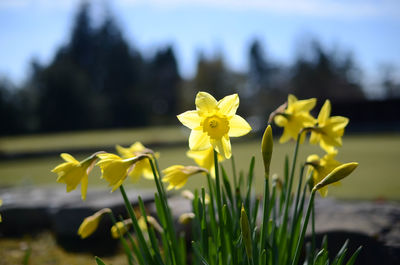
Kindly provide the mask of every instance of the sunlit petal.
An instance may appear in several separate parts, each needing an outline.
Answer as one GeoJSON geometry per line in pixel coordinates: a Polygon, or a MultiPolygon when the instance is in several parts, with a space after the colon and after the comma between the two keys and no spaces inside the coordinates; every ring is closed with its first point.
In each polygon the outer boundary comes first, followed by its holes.
{"type": "Polygon", "coordinates": [[[206,92],[199,92],[197,95],[195,100],[196,108],[198,111],[200,116],[205,114],[207,113],[211,113],[216,110],[217,106],[217,102],[215,98],[213,96],[206,92]]]}
{"type": "Polygon", "coordinates": [[[200,126],[201,120],[201,119],[198,114],[198,111],[187,111],[177,116],[178,120],[185,126],[191,129],[195,129],[196,127],[200,126]]]}
{"type": "Polygon", "coordinates": [[[235,115],[230,119],[229,124],[230,129],[228,135],[231,137],[237,137],[245,135],[250,132],[252,128],[250,126],[245,119],[237,115],[235,115]]]}
{"type": "Polygon", "coordinates": [[[218,106],[220,113],[229,117],[234,116],[239,105],[239,98],[237,94],[233,94],[228,96],[227,96],[218,102],[218,106]]]}
{"type": "Polygon", "coordinates": [[[210,138],[207,134],[200,130],[192,130],[189,139],[189,145],[190,149],[195,150],[204,150],[210,147],[210,138]]]}

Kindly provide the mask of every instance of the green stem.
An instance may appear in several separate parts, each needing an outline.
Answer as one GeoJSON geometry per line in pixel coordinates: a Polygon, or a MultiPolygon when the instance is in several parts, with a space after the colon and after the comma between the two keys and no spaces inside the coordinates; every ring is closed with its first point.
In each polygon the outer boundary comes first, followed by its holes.
{"type": "Polygon", "coordinates": [[[132,221],[133,226],[135,231],[138,238],[140,248],[143,252],[146,259],[147,260],[153,262],[147,245],[141,230],[138,224],[138,222],[136,216],[135,216],[133,208],[128,198],[124,188],[122,184],[120,187],[120,191],[124,200],[125,205],[127,209],[129,215],[132,221]]]}
{"type": "Polygon", "coordinates": [[[221,193],[220,180],[218,162],[218,154],[214,149],[214,161],[215,169],[216,189],[217,210],[218,211],[219,233],[221,246],[222,262],[223,264],[227,264],[226,260],[227,258],[226,253],[226,249],[224,235],[224,231],[223,216],[222,212],[221,193]]]}
{"type": "Polygon", "coordinates": [[[112,212],[108,212],[110,218],[113,224],[117,229],[117,230],[119,237],[120,240],[126,253],[129,265],[133,265],[133,257],[131,253],[128,245],[120,230],[119,230],[117,226],[117,222],[113,213],[112,212]]]}
{"type": "Polygon", "coordinates": [[[180,261],[179,256],[179,246],[177,241],[175,228],[173,223],[172,216],[170,209],[168,205],[165,192],[159,176],[157,173],[156,169],[153,162],[151,158],[149,156],[149,160],[154,177],[158,193],[159,194],[163,212],[167,222],[167,230],[170,240],[172,244],[173,256],[174,254],[175,261],[180,261]]]}
{"type": "Polygon", "coordinates": [[[306,231],[307,228],[310,215],[314,201],[316,191],[317,190],[313,189],[310,196],[309,203],[307,208],[307,212],[305,218],[301,232],[301,234],[298,240],[296,248],[295,255],[292,261],[292,265],[296,265],[298,262],[302,248],[306,231]]]}
{"type": "MultiPolygon", "coordinates": [[[[266,177],[264,183],[264,193],[263,212],[263,217],[261,233],[259,246],[260,244],[260,250],[259,248],[260,254],[265,248],[267,238],[268,230],[269,208],[269,178],[266,177]]],[[[260,262],[261,264],[261,259],[262,255],[260,255],[260,262]]]]}

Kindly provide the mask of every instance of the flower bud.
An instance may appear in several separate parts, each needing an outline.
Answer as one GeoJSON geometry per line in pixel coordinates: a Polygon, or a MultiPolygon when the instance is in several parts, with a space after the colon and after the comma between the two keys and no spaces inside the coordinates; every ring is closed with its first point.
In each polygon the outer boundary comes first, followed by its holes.
{"type": "Polygon", "coordinates": [[[251,234],[249,222],[248,217],[245,210],[243,204],[241,210],[240,225],[242,234],[242,238],[245,246],[246,253],[249,258],[252,258],[252,249],[251,234]]]}
{"type": "Polygon", "coordinates": [[[265,177],[267,178],[269,177],[270,165],[272,156],[273,146],[273,141],[272,130],[270,125],[269,124],[265,131],[262,140],[262,144],[261,148],[263,159],[265,171],[265,177]]]}
{"type": "Polygon", "coordinates": [[[179,217],[178,222],[185,225],[190,223],[192,220],[193,219],[195,218],[195,214],[193,213],[185,213],[183,214],[179,217]]]}
{"type": "Polygon", "coordinates": [[[347,163],[337,167],[330,172],[326,177],[317,184],[315,185],[314,189],[318,190],[328,185],[338,181],[346,177],[350,174],[357,168],[358,164],[357,162],[350,162],[352,163],[347,163]]]}
{"type": "Polygon", "coordinates": [[[83,239],[88,237],[94,233],[97,229],[100,221],[103,215],[111,211],[108,207],[97,212],[91,216],[85,218],[78,230],[78,235],[83,239]]]}

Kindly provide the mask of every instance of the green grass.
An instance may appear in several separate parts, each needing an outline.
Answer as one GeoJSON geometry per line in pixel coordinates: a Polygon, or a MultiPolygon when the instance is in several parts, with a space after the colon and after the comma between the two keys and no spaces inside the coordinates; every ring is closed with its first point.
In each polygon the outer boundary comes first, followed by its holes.
{"type": "MultiPolygon", "coordinates": [[[[359,162],[359,166],[351,176],[342,181],[342,185],[330,187],[328,196],[347,199],[383,199],[400,200],[400,179],[399,172],[400,166],[399,162],[400,152],[400,135],[392,134],[388,135],[354,135],[345,137],[343,141],[344,145],[340,149],[337,159],[341,162],[359,162]]],[[[58,157],[50,157],[46,158],[24,159],[0,162],[0,186],[37,185],[64,185],[55,183],[56,175],[49,171],[63,160],[58,157]]],[[[261,193],[263,173],[263,167],[260,152],[260,140],[233,142],[233,151],[238,170],[243,170],[246,174],[252,154],[256,156],[256,190],[261,193]]],[[[187,150],[186,145],[175,147],[161,147],[154,151],[160,152],[160,167],[164,168],[174,164],[194,164],[191,160],[184,155],[187,150]]],[[[281,145],[275,141],[274,152],[271,168],[271,173],[277,173],[280,178],[283,172],[283,162],[286,153],[291,159],[294,146],[293,142],[281,145]]],[[[97,134],[93,132],[83,134],[83,138],[92,136],[97,139],[107,139],[106,144],[111,145],[128,141],[127,132],[122,133],[126,138],[110,137],[104,132],[97,134]]],[[[47,149],[52,149],[50,142],[60,144],[57,148],[61,148],[62,134],[54,136],[48,136],[49,144],[45,139],[41,140],[38,138],[35,144],[31,144],[26,148],[38,150],[38,141],[42,141],[47,149]]],[[[314,153],[324,155],[318,147],[306,144],[300,148],[299,161],[304,161],[307,155],[314,153]]],[[[190,178],[186,187],[191,188],[206,186],[205,178],[201,175],[196,175],[190,178]]],[[[100,173],[97,168],[90,176],[89,186],[106,186],[105,181],[99,179],[100,173]]],[[[147,135],[136,138],[130,134],[131,142],[137,139],[153,139],[150,135],[160,135],[158,130],[148,130],[147,135]]],[[[139,187],[148,188],[154,186],[152,181],[142,180],[137,183],[128,185],[131,187],[139,187]]],[[[22,142],[28,143],[32,138],[21,137],[20,141],[16,138],[12,139],[18,145],[19,151],[23,150],[22,142]]],[[[170,131],[163,130],[162,137],[155,139],[168,139],[167,134],[180,131],[171,127],[170,131]]],[[[70,138],[71,134],[67,134],[65,138],[70,140],[75,138],[82,142],[84,141],[79,138],[79,134],[75,134],[70,138]]],[[[231,166],[230,161],[224,161],[223,165],[230,174],[231,166]]],[[[181,133],[174,136],[173,140],[178,140],[185,135],[181,133]]],[[[6,142],[4,137],[0,142],[6,142]]],[[[95,142],[92,138],[92,148],[95,142]]],[[[2,144],[2,150],[6,149],[2,144]]],[[[82,154],[77,158],[83,158],[82,154]]]]}
{"type": "Polygon", "coordinates": [[[106,130],[75,132],[18,136],[4,137],[0,138],[0,152],[8,153],[31,152],[52,151],[66,149],[86,149],[86,148],[114,146],[115,144],[126,145],[133,143],[135,141],[139,141],[147,143],[155,143],[176,142],[185,141],[189,133],[187,130],[183,130],[181,126],[171,126],[169,127],[157,127],[128,129],[106,130]]]}

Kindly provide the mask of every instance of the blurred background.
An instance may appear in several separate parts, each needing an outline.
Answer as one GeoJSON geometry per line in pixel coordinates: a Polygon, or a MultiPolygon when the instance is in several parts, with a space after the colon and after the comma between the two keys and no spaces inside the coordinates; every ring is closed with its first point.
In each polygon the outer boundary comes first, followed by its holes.
{"type": "MultiPolygon", "coordinates": [[[[244,141],[239,141],[236,150],[241,169],[248,169],[248,162],[240,158],[258,154],[259,137],[265,127],[269,114],[286,100],[289,92],[301,99],[316,97],[319,103],[313,111],[315,116],[326,99],[332,102],[332,114],[350,117],[346,138],[337,158],[343,162],[359,160],[361,167],[348,185],[332,192],[337,197],[370,199],[400,199],[397,160],[400,154],[400,4],[395,1],[323,1],[305,0],[295,3],[252,0],[245,3],[228,1],[136,1],[123,0],[117,1],[95,0],[90,1],[2,0],[0,4],[0,136],[0,186],[54,185],[56,176],[49,171],[60,162],[59,152],[70,152],[79,158],[99,150],[114,151],[115,143],[127,146],[136,141],[166,153],[160,157],[162,168],[177,163],[194,163],[185,156],[189,130],[182,127],[176,118],[177,114],[194,108],[194,99],[197,91],[207,91],[219,99],[229,94],[238,93],[241,101],[238,113],[247,119],[253,128],[253,134],[244,141]]],[[[289,144],[276,150],[274,169],[279,173],[285,155],[292,152],[289,144]]],[[[314,152],[324,153],[307,145],[302,157],[314,152]]],[[[140,183],[139,187],[149,187],[153,184],[140,183]]],[[[276,136],[281,134],[280,128],[274,128],[276,136]]],[[[96,178],[94,184],[104,184],[96,178]]]]}
{"type": "MultiPolygon", "coordinates": [[[[176,164],[194,164],[186,155],[189,130],[182,127],[176,118],[177,114],[195,108],[194,99],[197,91],[207,91],[219,99],[229,94],[238,93],[241,101],[238,114],[246,118],[253,128],[253,133],[242,140],[234,141],[233,150],[238,169],[246,172],[252,155],[256,155],[256,176],[262,176],[262,166],[259,152],[261,135],[266,125],[269,114],[285,101],[290,92],[300,99],[315,97],[319,100],[312,114],[317,115],[325,99],[332,101],[332,114],[351,118],[337,159],[342,162],[359,161],[360,167],[340,186],[329,189],[333,198],[377,201],[400,200],[400,178],[399,174],[400,136],[400,2],[393,0],[355,0],[341,1],[325,0],[277,1],[255,0],[242,1],[226,0],[118,0],[114,1],[98,0],[0,0],[0,196],[3,200],[3,210],[18,204],[6,191],[10,188],[44,189],[58,187],[56,194],[64,194],[65,185],[55,183],[56,175],[49,171],[60,163],[59,153],[68,152],[81,159],[98,150],[114,151],[115,144],[128,146],[138,140],[159,152],[161,168],[176,164]]],[[[271,170],[281,174],[285,155],[292,154],[293,142],[275,147],[271,170]]],[[[300,151],[300,162],[312,153],[323,154],[320,148],[306,144],[300,151]]],[[[101,172],[95,171],[89,181],[89,190],[94,186],[105,188],[106,183],[98,178],[101,172]]],[[[4,253],[18,245],[23,256],[27,253],[21,242],[2,241],[4,253]]],[[[192,177],[187,184],[189,188],[204,186],[204,180],[192,177]]],[[[153,188],[153,182],[141,180],[130,188],[153,188]]],[[[73,205],[80,205],[79,190],[72,192],[78,200],[73,205]]],[[[281,129],[274,127],[274,136],[280,136],[281,129]]],[[[53,244],[45,234],[44,245],[53,244]]],[[[230,162],[223,164],[230,173],[230,162]]],[[[4,212],[3,219],[11,218],[4,212]]],[[[71,227],[75,237],[76,227],[71,227]]],[[[5,225],[0,233],[6,233],[5,225]]],[[[38,259],[39,264],[48,264],[38,259]]]]}

